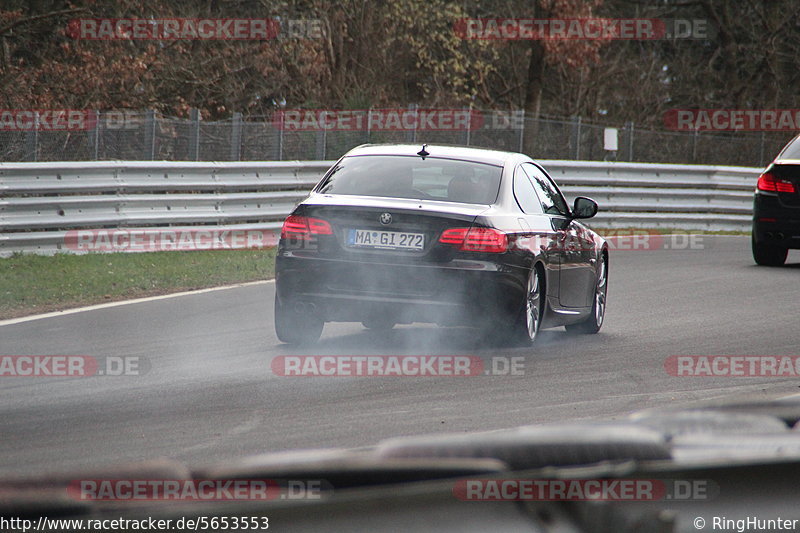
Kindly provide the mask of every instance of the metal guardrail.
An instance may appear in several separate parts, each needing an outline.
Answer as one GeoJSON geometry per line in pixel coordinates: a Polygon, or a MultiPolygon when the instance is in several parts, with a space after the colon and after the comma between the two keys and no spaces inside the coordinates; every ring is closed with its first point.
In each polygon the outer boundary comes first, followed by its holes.
{"type": "MultiPolygon", "coordinates": [[[[221,230],[278,230],[285,216],[302,199],[333,162],[325,161],[208,163],[114,161],[106,162],[0,163],[0,255],[7,256],[15,252],[51,253],[72,251],[65,244],[67,231],[79,229],[138,228],[180,230],[202,228],[221,230]]],[[[672,228],[690,230],[746,230],[750,227],[753,191],[760,168],[551,160],[542,162],[570,199],[579,195],[591,196],[600,203],[601,211],[589,224],[598,228],[672,228]]]]}
{"type": "Polygon", "coordinates": [[[688,230],[723,231],[750,231],[752,215],[753,193],[758,176],[762,169],[749,167],[596,162],[584,161],[552,161],[541,161],[569,200],[580,195],[591,197],[600,203],[600,213],[588,223],[594,228],[670,228],[688,230]]]}

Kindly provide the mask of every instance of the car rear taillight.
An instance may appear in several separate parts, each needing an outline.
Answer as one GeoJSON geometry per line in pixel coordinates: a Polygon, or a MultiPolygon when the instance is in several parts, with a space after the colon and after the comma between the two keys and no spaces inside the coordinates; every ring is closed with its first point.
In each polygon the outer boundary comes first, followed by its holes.
{"type": "Polygon", "coordinates": [[[463,243],[469,228],[452,228],[444,231],[440,237],[439,242],[446,244],[457,244],[459,245],[463,243]]]}
{"type": "Polygon", "coordinates": [[[320,219],[296,215],[290,215],[284,222],[281,233],[281,237],[303,237],[313,235],[328,235],[332,234],[332,228],[328,222],[320,219]]]}
{"type": "Polygon", "coordinates": [[[444,231],[440,237],[439,243],[459,245],[459,250],[465,251],[478,252],[503,253],[507,251],[508,247],[508,238],[506,234],[498,230],[490,228],[472,227],[474,228],[451,228],[444,231]]]}
{"type": "Polygon", "coordinates": [[[778,179],[772,174],[767,172],[762,174],[759,178],[757,184],[757,189],[759,190],[771,192],[794,193],[796,192],[796,188],[792,182],[785,180],[778,179]]]}

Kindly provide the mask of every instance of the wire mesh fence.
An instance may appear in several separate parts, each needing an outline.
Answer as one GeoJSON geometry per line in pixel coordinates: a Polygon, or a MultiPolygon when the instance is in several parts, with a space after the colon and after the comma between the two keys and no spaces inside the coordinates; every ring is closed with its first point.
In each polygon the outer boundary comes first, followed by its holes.
{"type": "Polygon", "coordinates": [[[299,127],[287,127],[278,111],[272,116],[243,117],[237,113],[228,120],[204,121],[194,110],[188,119],[162,116],[153,111],[133,112],[95,112],[89,128],[69,131],[55,131],[32,128],[25,130],[0,129],[0,161],[166,160],[177,161],[324,160],[336,159],[351,148],[364,143],[397,142],[454,144],[524,152],[537,159],[606,160],[641,162],[765,166],[792,136],[792,132],[680,132],[639,128],[631,123],[614,126],[586,122],[579,118],[529,118],[517,112],[462,110],[469,115],[481,117],[480,123],[448,128],[403,127],[389,128],[355,127],[321,121],[299,127]],[[607,150],[605,142],[607,128],[612,128],[617,150],[607,150]]]}

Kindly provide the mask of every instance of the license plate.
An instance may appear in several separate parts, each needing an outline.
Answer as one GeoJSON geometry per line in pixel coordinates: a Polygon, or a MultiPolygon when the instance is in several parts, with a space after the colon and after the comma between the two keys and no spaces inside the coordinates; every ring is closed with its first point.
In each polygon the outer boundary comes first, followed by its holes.
{"type": "Polygon", "coordinates": [[[400,232],[369,230],[355,229],[349,229],[347,243],[350,247],[362,247],[380,249],[409,250],[422,251],[424,248],[424,234],[400,232]]]}

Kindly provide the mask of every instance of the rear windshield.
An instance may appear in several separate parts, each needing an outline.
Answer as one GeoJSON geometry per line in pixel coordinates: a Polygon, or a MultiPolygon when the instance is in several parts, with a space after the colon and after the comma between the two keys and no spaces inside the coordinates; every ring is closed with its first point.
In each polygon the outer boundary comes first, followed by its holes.
{"type": "Polygon", "coordinates": [[[800,159],[800,135],[798,135],[785,147],[779,155],[778,159],[800,159]]]}
{"type": "Polygon", "coordinates": [[[421,199],[477,204],[491,204],[496,201],[499,189],[502,167],[474,162],[430,157],[423,159],[417,156],[353,156],[345,158],[336,165],[318,189],[319,193],[421,199]]]}

